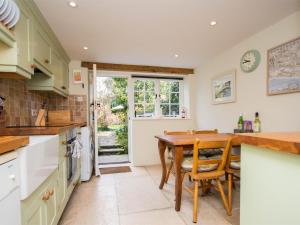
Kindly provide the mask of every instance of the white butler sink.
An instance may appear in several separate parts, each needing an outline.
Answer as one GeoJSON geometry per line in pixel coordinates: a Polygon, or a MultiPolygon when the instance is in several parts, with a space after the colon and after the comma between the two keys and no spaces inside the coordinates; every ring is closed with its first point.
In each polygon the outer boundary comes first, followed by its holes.
{"type": "Polygon", "coordinates": [[[41,185],[58,166],[59,137],[58,135],[44,135],[40,136],[29,136],[29,145],[19,149],[18,152],[18,156],[20,168],[20,180],[21,200],[25,199],[41,185]]]}

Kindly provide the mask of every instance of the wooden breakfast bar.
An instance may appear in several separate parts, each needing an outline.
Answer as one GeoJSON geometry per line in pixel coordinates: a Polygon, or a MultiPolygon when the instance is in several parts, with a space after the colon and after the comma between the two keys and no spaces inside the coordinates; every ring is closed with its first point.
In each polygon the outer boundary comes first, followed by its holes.
{"type": "Polygon", "coordinates": [[[300,204],[300,132],[277,132],[275,133],[241,134],[239,136],[242,143],[241,150],[241,181],[240,224],[245,225],[262,224],[266,225],[283,224],[300,224],[299,210],[300,204]]]}

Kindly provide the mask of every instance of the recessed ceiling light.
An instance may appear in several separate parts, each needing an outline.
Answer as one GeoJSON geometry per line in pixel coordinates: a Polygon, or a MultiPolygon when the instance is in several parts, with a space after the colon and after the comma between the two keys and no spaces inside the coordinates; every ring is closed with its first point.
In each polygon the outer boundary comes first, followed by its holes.
{"type": "Polygon", "coordinates": [[[68,5],[73,8],[77,7],[77,3],[73,1],[69,1],[68,4],[68,5]]]}
{"type": "Polygon", "coordinates": [[[175,54],[174,57],[177,58],[180,56],[177,54],[175,54]]]}
{"type": "Polygon", "coordinates": [[[86,46],[83,47],[84,50],[88,50],[88,47],[86,46]]]}
{"type": "Polygon", "coordinates": [[[212,26],[214,26],[218,23],[215,21],[211,21],[210,24],[212,26]]]}

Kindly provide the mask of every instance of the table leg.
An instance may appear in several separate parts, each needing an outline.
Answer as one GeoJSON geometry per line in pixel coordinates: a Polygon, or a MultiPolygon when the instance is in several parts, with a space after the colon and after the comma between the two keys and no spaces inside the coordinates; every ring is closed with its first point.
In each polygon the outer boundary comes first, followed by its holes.
{"type": "Polygon", "coordinates": [[[175,160],[174,163],[176,176],[175,181],[175,197],[176,201],[175,208],[176,211],[180,211],[181,204],[182,188],[182,181],[181,166],[183,158],[183,147],[181,146],[176,146],[174,149],[175,160]]]}
{"type": "Polygon", "coordinates": [[[162,166],[162,173],[161,182],[159,186],[159,189],[162,189],[165,183],[165,182],[167,171],[165,159],[165,154],[166,146],[165,142],[164,142],[160,140],[159,139],[158,146],[159,152],[161,164],[162,166]]]}

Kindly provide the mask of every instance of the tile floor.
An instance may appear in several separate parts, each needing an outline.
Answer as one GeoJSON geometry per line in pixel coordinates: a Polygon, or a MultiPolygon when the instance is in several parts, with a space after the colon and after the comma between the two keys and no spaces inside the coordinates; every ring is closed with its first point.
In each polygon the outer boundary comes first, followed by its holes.
{"type": "MultiPolygon", "coordinates": [[[[192,224],[192,211],[193,203],[192,196],[185,191],[183,193],[181,211],[177,213],[174,209],[174,177],[170,177],[170,181],[165,185],[163,190],[159,190],[158,185],[160,181],[161,166],[151,166],[149,167],[132,167],[132,173],[124,173],[107,175],[103,175],[99,178],[93,177],[90,182],[84,183],[77,187],[72,196],[61,219],[59,225],[179,225],[192,224]]],[[[214,192],[205,197],[199,196],[199,215],[198,224],[205,225],[239,225],[239,188],[237,187],[234,194],[233,213],[232,217],[227,216],[218,193],[214,192]]]]}

